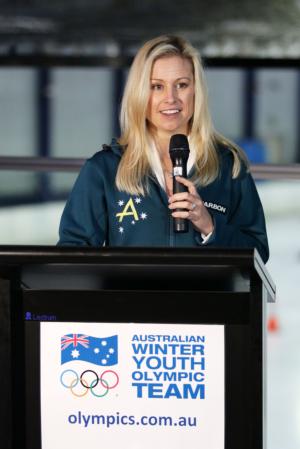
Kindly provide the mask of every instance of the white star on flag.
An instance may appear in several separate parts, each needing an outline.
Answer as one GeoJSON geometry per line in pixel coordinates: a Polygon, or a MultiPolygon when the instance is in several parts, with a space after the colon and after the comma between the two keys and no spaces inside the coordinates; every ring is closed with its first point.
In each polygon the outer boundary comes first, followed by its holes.
{"type": "Polygon", "coordinates": [[[143,212],[140,214],[140,218],[143,220],[145,220],[147,218],[147,214],[143,212]]]}
{"type": "Polygon", "coordinates": [[[131,222],[132,225],[135,225],[135,221],[133,219],[131,222]]]}
{"type": "Polygon", "coordinates": [[[120,207],[124,205],[124,201],[123,200],[119,200],[118,203],[118,204],[120,207]]]}
{"type": "Polygon", "coordinates": [[[141,199],[138,197],[136,198],[134,199],[136,200],[134,200],[136,204],[140,204],[141,203],[141,199]]]}
{"type": "Polygon", "coordinates": [[[123,227],[119,227],[119,231],[122,235],[124,232],[124,228],[123,227]]]}
{"type": "Polygon", "coordinates": [[[71,353],[72,357],[74,358],[78,358],[80,354],[78,350],[74,349],[71,353]]]}

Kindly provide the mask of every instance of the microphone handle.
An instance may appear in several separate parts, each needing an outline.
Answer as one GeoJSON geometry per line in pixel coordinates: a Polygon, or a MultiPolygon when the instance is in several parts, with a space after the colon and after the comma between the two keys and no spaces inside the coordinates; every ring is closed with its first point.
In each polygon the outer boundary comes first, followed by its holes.
{"type": "MultiPolygon", "coordinates": [[[[173,218],[173,231],[176,233],[184,233],[188,232],[189,228],[189,223],[188,219],[180,218],[173,218]]],[[[188,188],[182,184],[176,181],[176,179],[174,175],[177,171],[175,166],[173,172],[173,193],[179,193],[188,191],[188,188]]],[[[182,175],[179,175],[185,178],[187,177],[187,173],[186,166],[182,166],[182,175]]],[[[177,211],[181,211],[185,209],[182,209],[178,208],[174,210],[177,211]]]]}

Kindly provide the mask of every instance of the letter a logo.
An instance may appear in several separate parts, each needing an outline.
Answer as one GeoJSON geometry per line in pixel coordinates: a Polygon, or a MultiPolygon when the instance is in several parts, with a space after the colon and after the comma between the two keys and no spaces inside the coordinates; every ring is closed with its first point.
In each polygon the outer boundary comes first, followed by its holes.
{"type": "Polygon", "coordinates": [[[134,218],[137,222],[139,220],[138,215],[133,202],[132,198],[130,198],[124,208],[122,212],[116,214],[116,217],[119,217],[119,222],[123,222],[122,221],[125,216],[134,216],[134,218]]]}

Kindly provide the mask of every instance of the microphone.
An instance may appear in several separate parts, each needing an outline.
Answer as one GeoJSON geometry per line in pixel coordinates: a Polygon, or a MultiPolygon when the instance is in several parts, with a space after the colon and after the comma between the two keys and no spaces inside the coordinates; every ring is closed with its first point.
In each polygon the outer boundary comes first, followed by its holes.
{"type": "MultiPolygon", "coordinates": [[[[173,167],[173,193],[179,193],[183,192],[188,191],[188,188],[182,184],[176,181],[176,176],[187,178],[187,162],[190,152],[189,147],[188,140],[186,136],[182,134],[176,134],[171,137],[169,147],[169,152],[173,167]]],[[[181,218],[173,218],[173,229],[175,233],[183,233],[188,232],[189,226],[188,220],[181,218]]],[[[184,209],[174,209],[177,211],[180,211],[184,209]]]]}

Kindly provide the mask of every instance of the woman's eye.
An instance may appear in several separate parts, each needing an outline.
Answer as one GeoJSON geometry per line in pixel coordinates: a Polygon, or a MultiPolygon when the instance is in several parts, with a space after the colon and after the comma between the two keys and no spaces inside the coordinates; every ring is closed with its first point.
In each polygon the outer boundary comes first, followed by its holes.
{"type": "Polygon", "coordinates": [[[186,82],[180,82],[182,83],[178,83],[176,86],[177,89],[183,89],[189,86],[188,85],[186,82]]]}
{"type": "Polygon", "coordinates": [[[160,90],[164,87],[160,84],[152,84],[151,87],[152,90],[160,90]]]}

